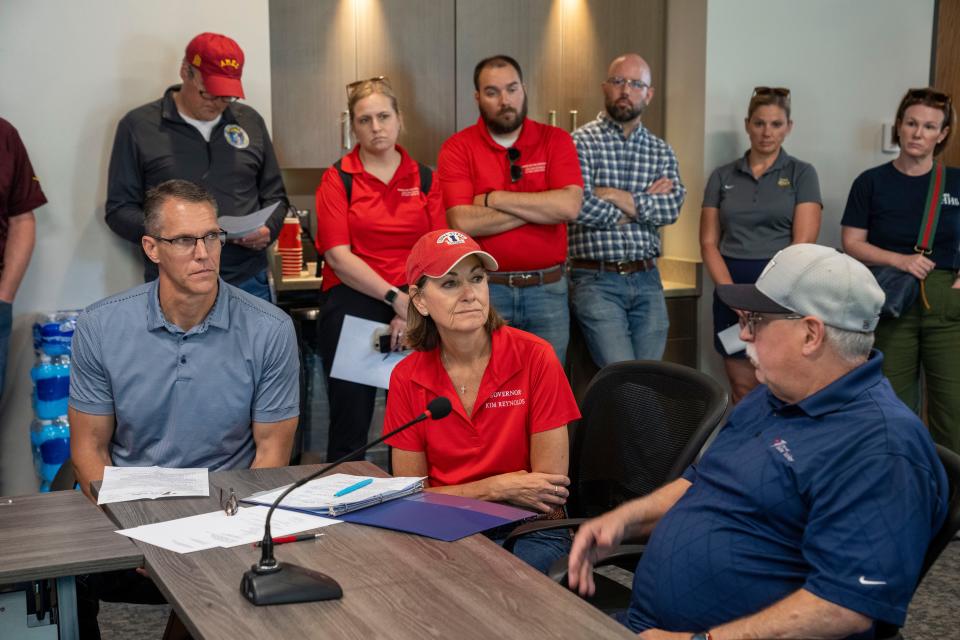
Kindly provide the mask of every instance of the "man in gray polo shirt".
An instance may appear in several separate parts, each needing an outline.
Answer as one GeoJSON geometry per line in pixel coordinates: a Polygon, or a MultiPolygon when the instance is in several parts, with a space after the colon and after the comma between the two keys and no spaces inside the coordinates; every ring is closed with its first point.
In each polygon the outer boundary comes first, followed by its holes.
{"type": "Polygon", "coordinates": [[[70,387],[71,456],[83,491],[89,493],[89,482],[102,478],[104,465],[127,466],[204,467],[212,470],[287,465],[299,414],[299,361],[294,330],[290,318],[274,306],[225,283],[217,274],[224,234],[218,229],[216,200],[202,187],[183,180],[170,180],[150,191],[146,197],[143,251],[159,268],[158,279],[93,304],[79,319],[74,337],[70,387]]]}

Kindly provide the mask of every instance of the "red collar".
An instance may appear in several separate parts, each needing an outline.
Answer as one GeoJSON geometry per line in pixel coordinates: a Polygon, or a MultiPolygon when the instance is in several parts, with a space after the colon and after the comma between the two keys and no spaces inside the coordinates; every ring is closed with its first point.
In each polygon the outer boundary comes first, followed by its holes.
{"type": "MultiPolygon", "coordinates": [[[[532,120],[529,118],[525,118],[522,125],[521,133],[513,147],[523,150],[537,145],[541,137],[544,125],[532,120]]],[[[482,139],[493,149],[501,152],[504,148],[492,138],[485,121],[481,114],[478,118],[476,125],[482,139]]]]}

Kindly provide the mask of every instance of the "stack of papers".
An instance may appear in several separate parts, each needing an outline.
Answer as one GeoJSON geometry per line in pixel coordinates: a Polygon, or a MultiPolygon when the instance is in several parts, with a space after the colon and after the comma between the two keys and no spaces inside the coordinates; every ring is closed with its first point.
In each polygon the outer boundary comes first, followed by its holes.
{"type": "Polygon", "coordinates": [[[208,472],[207,468],[163,468],[155,466],[149,467],[118,467],[106,466],[104,472],[103,480],[98,496],[98,505],[142,499],[153,499],[161,497],[209,496],[208,472]]]}
{"type": "MultiPolygon", "coordinates": [[[[223,510],[117,531],[122,535],[179,553],[186,553],[220,547],[230,547],[257,542],[263,539],[265,519],[269,509],[265,507],[242,508],[233,516],[228,516],[223,510]]],[[[275,537],[293,534],[338,523],[340,521],[308,514],[276,510],[271,519],[271,535],[275,537]]]]}
{"type": "Polygon", "coordinates": [[[232,239],[241,238],[251,233],[264,225],[279,205],[280,200],[262,209],[246,215],[238,216],[234,216],[226,215],[218,217],[218,224],[227,234],[227,238],[232,239]]]}
{"type": "MultiPolygon", "coordinates": [[[[345,474],[334,474],[315,479],[296,489],[281,502],[280,508],[315,514],[336,516],[422,491],[424,477],[414,477],[375,478],[345,474]],[[370,479],[369,484],[338,497],[335,493],[370,479]]],[[[276,489],[258,493],[241,500],[241,502],[262,505],[271,505],[290,485],[276,489]]]]}

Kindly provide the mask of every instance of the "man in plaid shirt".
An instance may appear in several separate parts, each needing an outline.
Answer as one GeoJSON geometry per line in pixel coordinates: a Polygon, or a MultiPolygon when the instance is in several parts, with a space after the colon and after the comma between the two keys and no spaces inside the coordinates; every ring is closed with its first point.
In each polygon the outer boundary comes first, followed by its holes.
{"type": "Polygon", "coordinates": [[[573,133],[584,182],[583,205],[576,221],[569,224],[569,250],[572,286],[572,306],[596,365],[603,367],[612,362],[635,359],[658,359],[663,356],[669,323],[656,259],[661,252],[659,227],[676,222],[685,194],[672,148],[641,125],[642,112],[654,95],[649,65],[637,54],[627,54],[613,60],[603,85],[606,111],[573,133]]]}

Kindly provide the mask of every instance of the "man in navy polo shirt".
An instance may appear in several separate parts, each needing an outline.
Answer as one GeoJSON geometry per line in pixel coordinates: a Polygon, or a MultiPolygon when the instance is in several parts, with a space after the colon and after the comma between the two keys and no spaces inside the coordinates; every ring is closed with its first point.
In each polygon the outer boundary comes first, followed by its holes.
{"type": "Polygon", "coordinates": [[[928,544],[945,519],[948,483],[932,441],[919,419],[898,400],[881,371],[882,354],[870,350],[884,295],[865,266],[834,249],[805,243],[785,248],[772,259],[755,285],[725,285],[718,288],[720,299],[733,308],[747,312],[741,333],[761,384],[738,405],[710,449],[676,481],[584,525],[578,532],[570,555],[570,585],[584,594],[593,592],[592,565],[623,538],[651,535],[636,572],[627,624],[644,638],[871,637],[874,619],[902,626],[928,544]]]}

